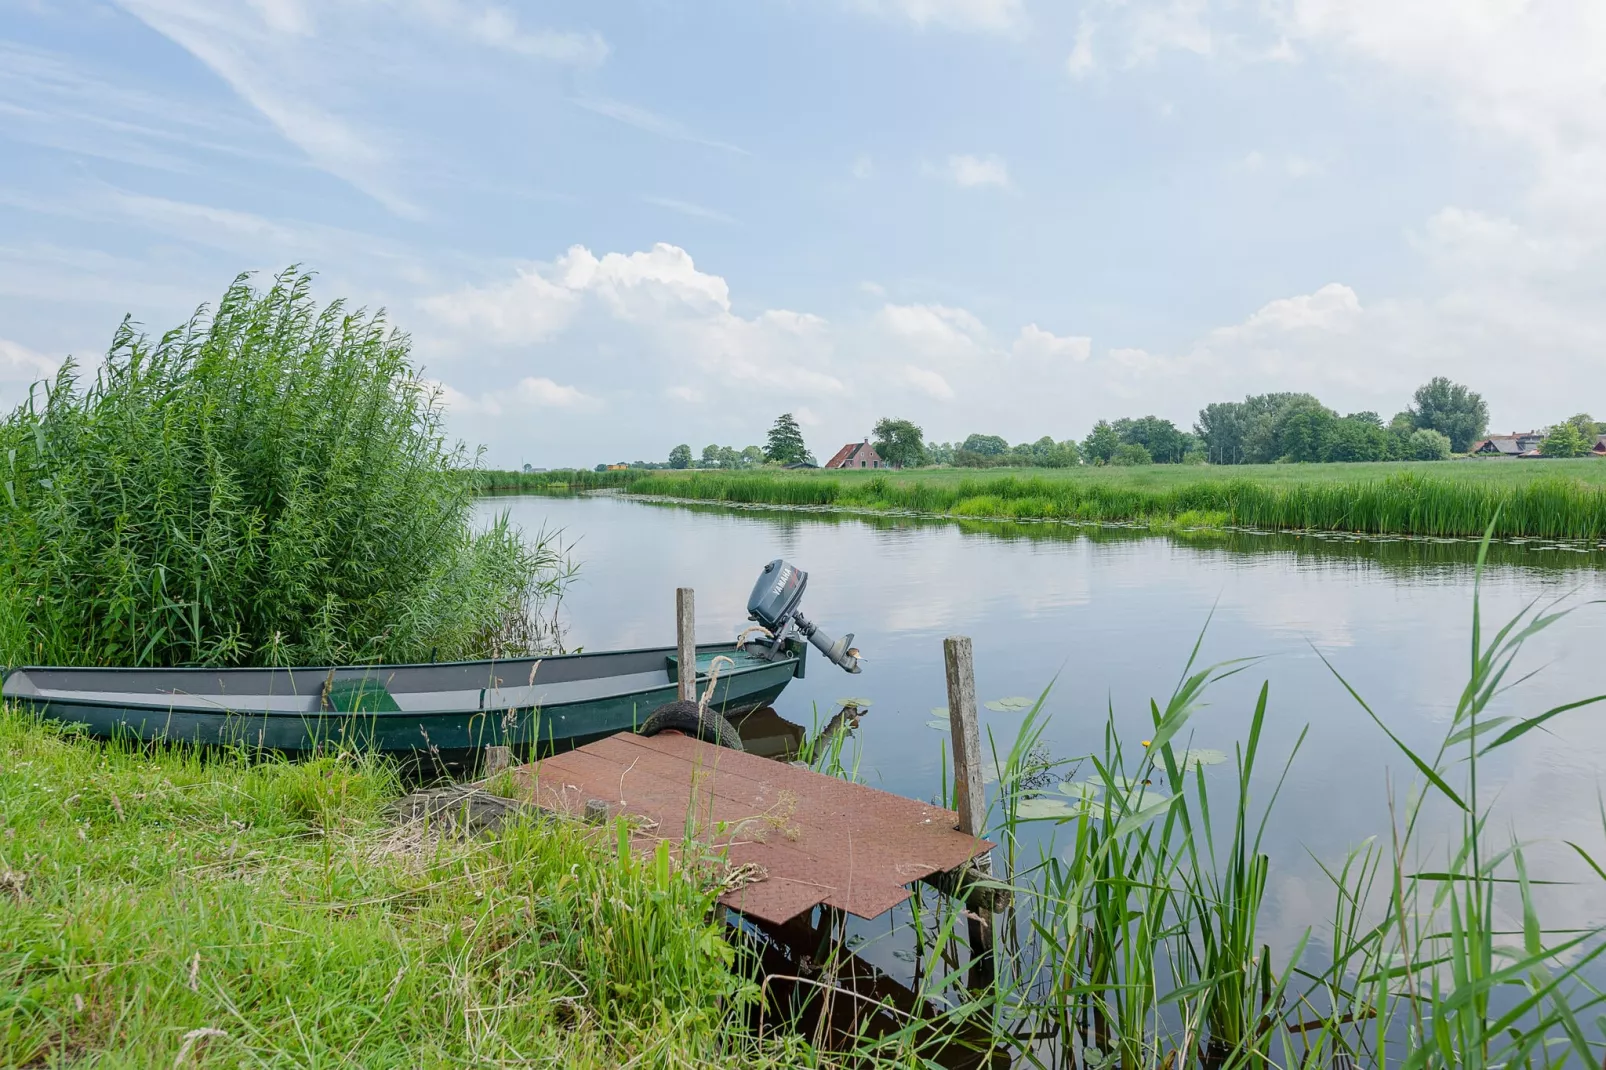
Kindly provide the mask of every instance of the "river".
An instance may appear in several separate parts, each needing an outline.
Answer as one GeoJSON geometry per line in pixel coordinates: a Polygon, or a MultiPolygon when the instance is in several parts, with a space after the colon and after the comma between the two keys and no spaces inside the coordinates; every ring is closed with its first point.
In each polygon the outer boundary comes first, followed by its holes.
{"type": "MultiPolygon", "coordinates": [[[[765,562],[782,556],[810,573],[804,611],[831,634],[853,632],[866,660],[863,675],[850,677],[816,656],[775,706],[780,716],[804,726],[824,722],[847,696],[870,701],[855,741],[860,779],[895,793],[930,798],[940,790],[943,734],[927,725],[946,702],[941,639],[956,633],[973,637],[980,700],[1048,693],[1046,742],[1056,757],[1100,750],[1108,708],[1131,749],[1149,736],[1149,699],[1165,703],[1201,634],[1199,664],[1254,657],[1245,671],[1215,687],[1190,726],[1191,746],[1231,752],[1243,737],[1260,684],[1269,681],[1270,703],[1255,788],[1266,799],[1303,732],[1265,838],[1272,871],[1261,925],[1273,946],[1286,946],[1329,913],[1334,893],[1314,860],[1335,863],[1366,837],[1389,838],[1389,783],[1402,801],[1414,769],[1322,662],[1323,654],[1407,745],[1431,752],[1442,737],[1467,675],[1477,546],[1464,541],[1338,539],[1262,534],[1169,537],[1055,524],[993,526],[946,521],[666,505],[603,495],[573,498],[514,497],[485,500],[483,514],[505,511],[526,530],[561,530],[582,567],[561,611],[567,646],[592,650],[673,644],[674,588],[696,588],[698,639],[733,637],[743,627],[746,596],[765,562]]],[[[1528,840],[1531,870],[1580,883],[1541,889],[1548,927],[1599,925],[1606,919],[1606,884],[1587,873],[1566,840],[1606,854],[1598,796],[1606,750],[1605,705],[1566,714],[1507,748],[1481,775],[1484,796],[1499,795],[1492,829],[1528,840]]],[[[1496,546],[1483,580],[1484,624],[1489,631],[1534,600],[1577,606],[1572,615],[1530,641],[1517,668],[1539,672],[1497,703],[1499,713],[1526,714],[1606,691],[1606,608],[1589,602],[1606,597],[1606,554],[1533,544],[1496,546]]],[[[983,711],[983,725],[1006,751],[1022,713],[983,711]]],[[[1229,764],[1207,771],[1227,791],[1234,775],[1229,764]]]]}

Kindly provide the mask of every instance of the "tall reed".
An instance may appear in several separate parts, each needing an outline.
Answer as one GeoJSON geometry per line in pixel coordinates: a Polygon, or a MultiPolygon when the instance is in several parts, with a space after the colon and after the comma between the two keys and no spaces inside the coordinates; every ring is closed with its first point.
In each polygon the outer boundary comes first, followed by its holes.
{"type": "MultiPolygon", "coordinates": [[[[1531,873],[1522,841],[1492,834],[1481,768],[1491,755],[1574,710],[1606,700],[1602,694],[1525,715],[1496,713],[1489,707],[1516,682],[1514,667],[1525,644],[1566,615],[1554,607],[1531,606],[1489,636],[1474,594],[1468,678],[1439,748],[1430,754],[1409,748],[1335,670],[1333,675],[1417,775],[1384,846],[1370,840],[1331,868],[1332,923],[1274,951],[1258,925],[1275,862],[1263,848],[1263,833],[1289,767],[1273,776],[1255,774],[1271,692],[1261,687],[1226,798],[1205,773],[1205,754],[1183,746],[1188,726],[1211,686],[1251,665],[1240,661],[1196,670],[1192,658],[1166,705],[1151,704],[1151,738],[1138,756],[1124,747],[1111,710],[1099,751],[1043,764],[1032,757],[1044,728],[1040,698],[1001,761],[990,837],[998,842],[1015,903],[1000,919],[995,979],[983,992],[964,992],[957,957],[918,978],[938,1024],[988,1022],[993,1042],[1025,1065],[1161,1070],[1365,1065],[1440,1068],[1599,1066],[1606,1039],[1605,996],[1586,974],[1606,950],[1606,927],[1549,929],[1539,915],[1531,873]],[[1459,815],[1459,828],[1442,847],[1423,819],[1433,804],[1459,815]],[[1516,933],[1502,932],[1508,913],[1518,918],[1516,933]],[[1027,843],[1036,843],[1036,861],[1022,862],[1027,843]]],[[[916,918],[922,947],[948,939],[961,912],[948,902],[916,918]]],[[[1595,875],[1606,881],[1606,870],[1580,846],[1575,849],[1595,875]]]]}
{"type": "Polygon", "coordinates": [[[0,424],[0,663],[171,665],[400,661],[482,656],[529,643],[533,606],[558,592],[567,571],[558,545],[548,537],[527,541],[504,519],[477,533],[471,526],[475,487],[462,471],[473,459],[445,441],[438,391],[410,367],[408,339],[376,314],[313,302],[310,276],[291,269],[258,292],[240,276],[217,303],[154,341],[125,319],[102,368],[87,383],[71,362],[0,424]]]}
{"type": "Polygon", "coordinates": [[[1221,517],[1230,525],[1266,529],[1322,530],[1477,538],[1493,523],[1494,536],[1606,540],[1606,488],[1534,467],[1529,478],[1499,480],[1411,471],[1371,476],[1366,465],[1354,465],[1353,474],[1335,475],[1326,469],[1305,479],[1295,474],[1276,479],[1248,477],[1223,478],[1212,470],[1156,485],[1130,477],[1074,472],[1050,476],[1004,476],[939,479],[922,472],[872,476],[774,472],[642,473],[619,481],[633,493],[718,502],[897,510],[978,518],[1132,522],[1143,523],[1190,514],[1221,517]]]}

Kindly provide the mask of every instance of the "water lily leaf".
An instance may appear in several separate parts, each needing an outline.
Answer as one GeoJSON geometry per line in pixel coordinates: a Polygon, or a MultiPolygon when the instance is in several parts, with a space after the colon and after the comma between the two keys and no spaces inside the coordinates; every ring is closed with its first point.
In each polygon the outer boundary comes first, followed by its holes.
{"type": "Polygon", "coordinates": [[[1019,818],[1031,820],[1036,819],[1061,818],[1075,817],[1081,812],[1082,807],[1069,801],[1045,796],[1034,796],[1022,800],[1017,804],[1016,813],[1019,818]]]}
{"type": "Polygon", "coordinates": [[[991,701],[985,703],[985,708],[997,712],[1016,712],[1031,708],[1034,704],[1035,699],[1019,696],[1014,696],[991,701]]]}
{"type": "Polygon", "coordinates": [[[951,730],[951,722],[945,718],[934,718],[925,722],[926,727],[934,730],[943,731],[947,731],[951,730]]]}
{"type": "Polygon", "coordinates": [[[946,706],[934,707],[929,712],[935,717],[946,719],[950,718],[950,709],[946,706]]]}
{"type": "Polygon", "coordinates": [[[1180,763],[1183,770],[1189,771],[1202,766],[1211,766],[1225,763],[1228,759],[1228,755],[1224,752],[1219,750],[1202,748],[1197,748],[1180,752],[1176,756],[1180,763]]]}
{"type": "Polygon", "coordinates": [[[893,951],[893,956],[902,961],[915,962],[917,955],[914,949],[900,948],[893,951]]]}
{"type": "Polygon", "coordinates": [[[1098,796],[1101,789],[1099,785],[1089,782],[1082,782],[1069,781],[1058,784],[1058,791],[1066,796],[1081,800],[1092,800],[1098,796]]]}
{"type": "Polygon", "coordinates": [[[872,706],[872,701],[868,699],[856,697],[838,698],[837,705],[844,707],[856,707],[862,709],[872,706]]]}

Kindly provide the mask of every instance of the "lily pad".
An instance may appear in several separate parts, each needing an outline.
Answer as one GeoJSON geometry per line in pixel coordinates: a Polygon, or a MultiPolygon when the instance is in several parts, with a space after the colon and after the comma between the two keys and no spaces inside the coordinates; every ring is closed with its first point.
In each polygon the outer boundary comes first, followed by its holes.
{"type": "Polygon", "coordinates": [[[1025,819],[1067,818],[1076,816],[1082,811],[1082,805],[1066,800],[1045,796],[1034,796],[1022,800],[1017,804],[1016,811],[1018,817],[1025,819]]]}
{"type": "Polygon", "coordinates": [[[1181,762],[1183,770],[1190,770],[1203,766],[1211,766],[1225,763],[1228,759],[1228,755],[1224,752],[1219,750],[1203,748],[1185,750],[1176,756],[1181,762]]]}
{"type": "Polygon", "coordinates": [[[1014,696],[986,702],[985,708],[997,712],[1016,712],[1029,709],[1034,705],[1035,700],[1021,696],[1014,696]]]}
{"type": "Polygon", "coordinates": [[[945,718],[934,718],[925,722],[926,727],[939,731],[949,731],[951,728],[951,722],[945,718]]]}
{"type": "Polygon", "coordinates": [[[869,708],[872,704],[872,700],[856,697],[838,698],[837,705],[844,707],[855,707],[861,709],[869,708]]]}
{"type": "Polygon", "coordinates": [[[1068,797],[1085,801],[1097,798],[1101,790],[1100,786],[1094,783],[1082,781],[1066,781],[1058,784],[1058,791],[1068,797]]]}

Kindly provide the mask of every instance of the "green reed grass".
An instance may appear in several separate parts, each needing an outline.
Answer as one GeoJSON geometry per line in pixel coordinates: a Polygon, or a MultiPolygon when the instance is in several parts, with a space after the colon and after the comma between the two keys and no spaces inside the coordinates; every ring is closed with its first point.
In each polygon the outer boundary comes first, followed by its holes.
{"type": "Polygon", "coordinates": [[[477,534],[471,526],[475,487],[461,471],[471,459],[445,441],[438,390],[410,367],[408,339],[378,315],[312,301],[309,275],[289,270],[259,292],[241,275],[213,309],[153,340],[125,320],[93,382],[70,363],[0,423],[0,666],[34,663],[117,665],[309,664],[490,656],[531,644],[533,606],[558,591],[566,572],[560,548],[548,537],[527,541],[503,519],[477,534]]]}
{"type": "MultiPolygon", "coordinates": [[[[1374,838],[1325,871],[1331,882],[1331,923],[1275,953],[1262,939],[1258,923],[1274,861],[1261,847],[1288,765],[1273,779],[1255,775],[1271,692],[1261,687],[1226,797],[1182,744],[1192,717],[1213,685],[1253,664],[1243,661],[1196,670],[1192,659],[1166,705],[1151,704],[1152,740],[1140,756],[1125,751],[1111,710],[1100,751],[1043,765],[1031,759],[1043,730],[1041,697],[1001,759],[992,830],[1015,903],[998,921],[995,980],[981,992],[965,992],[957,953],[927,969],[919,984],[934,1008],[928,1026],[987,1023],[993,1042],[1025,1065],[1160,1070],[1239,1067],[1325,1068],[1346,1057],[1359,1066],[1422,1068],[1599,1066],[1606,1047],[1606,997],[1585,976],[1606,950],[1606,927],[1559,931],[1544,925],[1532,891],[1542,878],[1530,873],[1522,840],[1490,831],[1488,791],[1479,784],[1480,762],[1565,714],[1606,700],[1602,694],[1530,714],[1495,714],[1489,707],[1518,681],[1514,668],[1526,642],[1563,619],[1565,610],[1534,605],[1489,635],[1474,594],[1468,679],[1436,753],[1410,750],[1341,677],[1335,677],[1417,775],[1383,847],[1374,838]],[[1444,845],[1426,832],[1423,817],[1431,805],[1460,814],[1460,827],[1444,845]],[[1022,859],[1028,829],[1047,825],[1054,837],[1036,837],[1037,859],[1022,859]],[[1065,787],[1041,787],[1047,771],[1066,778],[1065,787]],[[1519,918],[1516,933],[1501,931],[1508,916],[1519,918]]],[[[943,901],[915,913],[920,945],[951,947],[959,908],[943,901]]],[[[1575,845],[1592,874],[1606,881],[1606,868],[1575,845]]]]}
{"type": "Polygon", "coordinates": [[[1125,473],[1104,470],[1032,475],[974,476],[922,471],[876,475],[793,472],[617,472],[544,477],[572,488],[619,487],[636,494],[725,503],[890,510],[1004,520],[1059,520],[1215,527],[1226,525],[1264,529],[1318,530],[1476,538],[1494,523],[1494,536],[1606,540],[1606,486],[1593,477],[1606,472],[1606,462],[1580,462],[1594,467],[1555,467],[1546,462],[1466,462],[1411,466],[1271,466],[1240,475],[1232,469],[1180,468],[1159,478],[1144,470],[1125,473]]]}
{"type": "Polygon", "coordinates": [[[816,1062],[804,1045],[781,1038],[757,1044],[743,1025],[757,992],[712,916],[717,889],[680,871],[665,852],[634,855],[622,829],[520,820],[491,838],[461,838],[424,824],[392,827],[381,808],[401,790],[390,767],[370,757],[328,757],[294,763],[100,744],[7,709],[0,723],[0,1066],[219,1066],[800,1066],[816,1062]]]}

